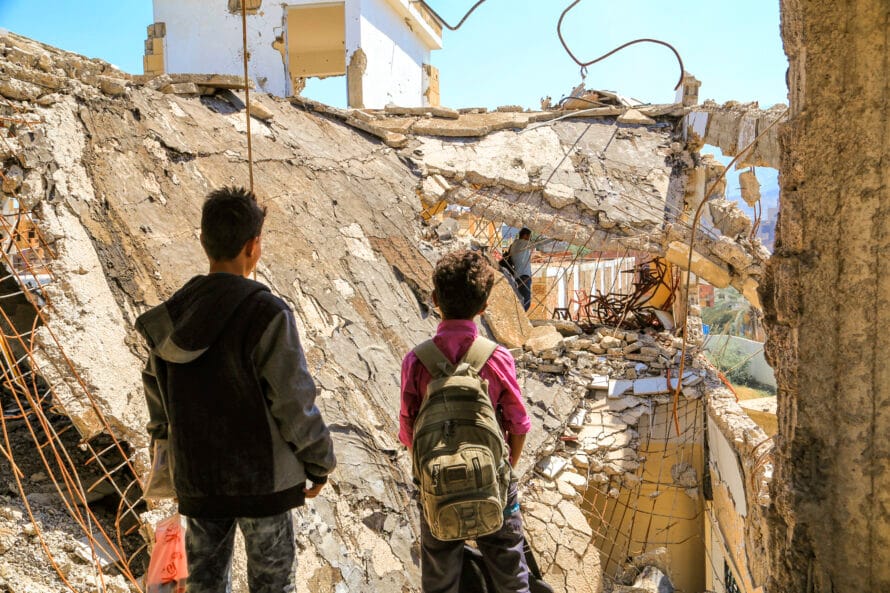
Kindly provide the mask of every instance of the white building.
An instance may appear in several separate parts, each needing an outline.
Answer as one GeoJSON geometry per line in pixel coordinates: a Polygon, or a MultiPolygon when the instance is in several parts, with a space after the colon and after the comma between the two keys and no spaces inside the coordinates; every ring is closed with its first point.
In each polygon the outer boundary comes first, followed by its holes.
{"type": "MultiPolygon", "coordinates": [[[[261,91],[280,96],[297,95],[309,77],[345,76],[349,107],[382,108],[389,104],[407,107],[438,105],[438,72],[430,64],[430,51],[442,48],[442,28],[423,3],[416,0],[347,0],[322,2],[310,0],[247,0],[247,40],[250,76],[261,91]]],[[[146,74],[218,74],[243,75],[242,0],[153,0],[155,24],[148,27],[144,65],[146,74]]]]}

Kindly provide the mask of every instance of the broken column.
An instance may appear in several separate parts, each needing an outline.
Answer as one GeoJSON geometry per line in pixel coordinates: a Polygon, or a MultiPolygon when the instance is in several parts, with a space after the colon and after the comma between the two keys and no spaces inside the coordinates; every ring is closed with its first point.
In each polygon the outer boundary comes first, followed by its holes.
{"type": "Polygon", "coordinates": [[[776,247],[762,291],[768,331],[767,356],[777,375],[779,430],[773,486],[771,593],[890,591],[890,448],[890,367],[887,363],[890,337],[883,329],[890,321],[890,217],[886,216],[890,195],[890,129],[887,104],[890,82],[887,30],[890,8],[885,0],[852,0],[844,2],[782,0],[783,41],[789,60],[790,121],[784,128],[781,170],[782,208],[778,224],[776,247]]]}

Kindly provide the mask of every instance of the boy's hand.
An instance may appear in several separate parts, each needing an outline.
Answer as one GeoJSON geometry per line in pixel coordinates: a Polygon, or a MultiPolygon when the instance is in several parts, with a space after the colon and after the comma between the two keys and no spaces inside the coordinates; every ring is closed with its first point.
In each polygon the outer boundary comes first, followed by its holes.
{"type": "Polygon", "coordinates": [[[309,499],[317,496],[321,491],[325,485],[325,483],[317,484],[313,484],[311,488],[304,486],[304,490],[305,498],[309,499]]]}

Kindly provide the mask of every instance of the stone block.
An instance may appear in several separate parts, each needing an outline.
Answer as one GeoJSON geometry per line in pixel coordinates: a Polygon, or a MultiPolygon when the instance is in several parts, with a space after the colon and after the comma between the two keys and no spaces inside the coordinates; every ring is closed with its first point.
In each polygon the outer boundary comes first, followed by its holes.
{"type": "Polygon", "coordinates": [[[523,308],[511,285],[504,276],[499,274],[496,278],[483,316],[496,341],[508,348],[518,348],[523,346],[532,334],[533,329],[523,308]]]}
{"type": "Polygon", "coordinates": [[[567,424],[570,428],[577,429],[581,429],[584,425],[587,412],[584,408],[580,408],[573,413],[570,417],[567,424]]]}
{"type": "Polygon", "coordinates": [[[156,55],[143,55],[143,67],[146,74],[150,72],[163,72],[165,69],[164,54],[160,54],[156,55]]]}
{"type": "Polygon", "coordinates": [[[33,84],[13,78],[9,78],[4,75],[0,80],[0,95],[8,99],[20,101],[33,101],[39,97],[43,92],[42,88],[33,84]]]}
{"type": "Polygon", "coordinates": [[[608,398],[620,398],[629,390],[633,389],[635,381],[625,380],[610,380],[608,387],[608,398]]]}
{"type": "Polygon", "coordinates": [[[123,79],[100,75],[98,78],[99,87],[102,92],[110,96],[118,96],[123,95],[126,91],[127,80],[123,79]]]}
{"type": "Polygon", "coordinates": [[[530,334],[525,343],[524,347],[528,350],[537,355],[546,350],[554,350],[563,348],[563,336],[550,324],[531,328],[530,334]]]}
{"type": "MultiPolygon", "coordinates": [[[[706,280],[711,284],[718,288],[725,288],[729,286],[731,278],[728,270],[724,267],[712,261],[697,251],[692,251],[692,258],[691,271],[698,276],[706,280]]],[[[669,244],[666,255],[666,259],[671,263],[680,267],[684,270],[688,268],[689,260],[689,249],[687,245],[678,241],[669,244]]]]}
{"type": "Polygon", "coordinates": [[[639,342],[635,342],[624,347],[623,352],[625,354],[630,354],[641,350],[642,346],[639,342]]]}
{"type": "Polygon", "coordinates": [[[652,125],[657,122],[653,119],[643,114],[638,109],[629,109],[622,114],[617,119],[618,123],[633,125],[652,125]]]}
{"type": "Polygon", "coordinates": [[[582,335],[583,331],[576,322],[569,320],[558,320],[552,319],[540,320],[536,319],[531,321],[533,326],[538,326],[549,325],[553,327],[562,335],[566,337],[574,337],[582,335]]]}
{"type": "Polygon", "coordinates": [[[623,344],[621,339],[607,335],[603,336],[599,343],[600,347],[607,350],[621,348],[623,344]]]}
{"type": "Polygon", "coordinates": [[[539,461],[535,468],[540,475],[548,480],[553,480],[565,469],[568,464],[567,460],[561,457],[551,455],[539,461]]]}
{"type": "Polygon", "coordinates": [[[147,37],[152,38],[158,38],[166,36],[166,24],[163,22],[157,22],[152,24],[148,25],[147,30],[147,37]]]}
{"type": "Polygon", "coordinates": [[[590,339],[576,339],[572,340],[566,339],[564,343],[567,349],[575,351],[588,350],[593,343],[590,339]]]}
{"type": "Polygon", "coordinates": [[[274,113],[260,102],[256,101],[251,101],[250,110],[250,115],[261,121],[268,121],[274,117],[274,113]]]}
{"type": "Polygon", "coordinates": [[[541,372],[553,374],[564,374],[566,371],[566,366],[562,363],[542,363],[537,365],[537,370],[541,372]]]}
{"type": "Polygon", "coordinates": [[[145,40],[144,47],[144,51],[146,55],[162,55],[164,52],[164,38],[149,38],[145,40]]]}
{"type": "Polygon", "coordinates": [[[651,378],[638,379],[633,382],[634,395],[639,396],[647,396],[665,393],[669,393],[670,391],[665,377],[649,377],[651,378]]]}
{"type": "Polygon", "coordinates": [[[577,492],[583,492],[587,487],[587,479],[578,473],[568,468],[567,470],[562,472],[558,478],[558,482],[567,484],[577,492]]]}
{"type": "Polygon", "coordinates": [[[610,377],[607,375],[593,375],[590,383],[588,386],[589,389],[602,390],[608,390],[610,386],[610,377]]]}
{"type": "Polygon", "coordinates": [[[200,92],[196,84],[192,82],[181,82],[177,83],[171,83],[161,88],[160,91],[166,94],[174,94],[188,96],[196,96],[200,94],[200,92]]]}
{"type": "Polygon", "coordinates": [[[657,356],[653,355],[646,355],[639,353],[625,354],[625,358],[630,361],[634,361],[644,363],[651,363],[657,361],[657,356]]]}
{"type": "Polygon", "coordinates": [[[644,400],[634,396],[624,396],[626,397],[611,399],[609,401],[609,409],[614,412],[621,412],[625,410],[639,406],[644,403],[644,400]]]}

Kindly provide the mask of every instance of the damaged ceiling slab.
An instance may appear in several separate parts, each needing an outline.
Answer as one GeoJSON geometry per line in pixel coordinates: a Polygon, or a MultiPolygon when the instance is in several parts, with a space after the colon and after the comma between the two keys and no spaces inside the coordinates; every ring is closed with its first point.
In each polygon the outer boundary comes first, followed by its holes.
{"type": "MultiPolygon", "coordinates": [[[[689,249],[694,211],[705,199],[712,203],[707,221],[698,226],[691,258],[691,272],[719,287],[733,286],[758,307],[757,289],[769,253],[751,233],[752,223],[737,205],[724,199],[725,183],[718,180],[724,168],[712,158],[698,153],[703,141],[690,130],[699,129],[730,152],[746,139],[747,121],[753,121],[755,136],[783,114],[777,107],[764,113],[752,105],[741,108],[737,105],[690,107],[678,104],[637,106],[615,105],[570,111],[527,112],[510,106],[491,111],[480,108],[455,110],[428,107],[375,110],[340,110],[298,96],[290,100],[307,110],[325,114],[369,134],[396,148],[420,176],[419,196],[428,211],[443,203],[466,207],[479,216],[516,227],[527,226],[548,237],[595,250],[625,250],[662,256],[684,269],[689,268],[689,249]],[[698,113],[697,129],[688,118],[698,113]]],[[[767,148],[753,147],[758,159],[774,159],[775,127],[766,134],[767,148]]]]}

